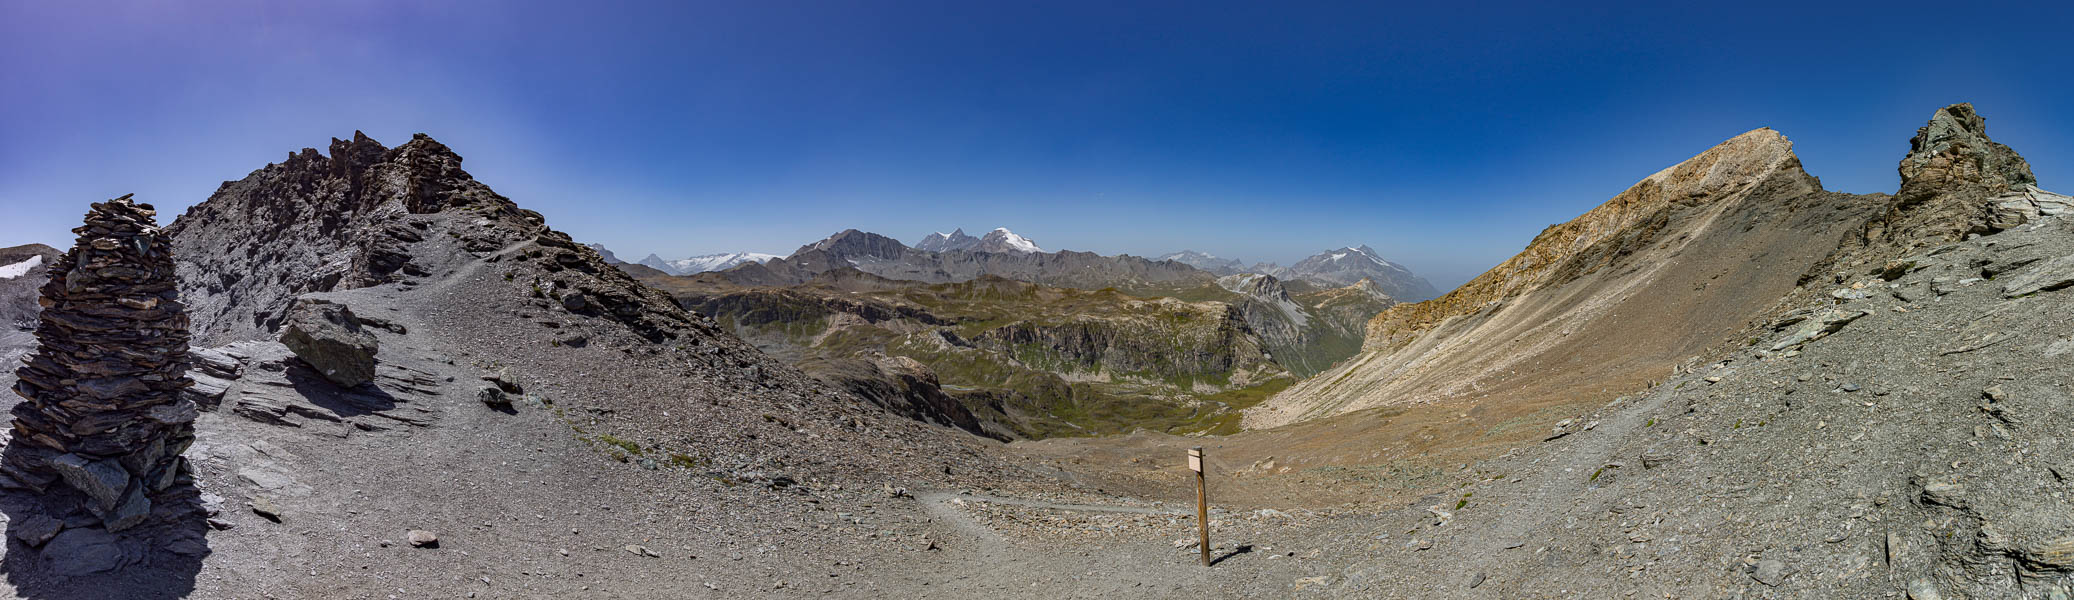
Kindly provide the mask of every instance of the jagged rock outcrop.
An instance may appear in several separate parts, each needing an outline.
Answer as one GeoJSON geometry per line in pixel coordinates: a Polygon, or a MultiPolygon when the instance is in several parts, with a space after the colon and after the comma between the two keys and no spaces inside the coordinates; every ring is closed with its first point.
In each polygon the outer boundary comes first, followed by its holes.
{"type": "Polygon", "coordinates": [[[1910,152],[1896,167],[1902,181],[1897,195],[1900,207],[1908,207],[1938,198],[1976,190],[1993,193],[2037,184],[2028,162],[2007,146],[1990,140],[1986,134],[1985,119],[1978,115],[1971,104],[1962,103],[1940,108],[1910,141],[1910,152]]]}
{"type": "Polygon", "coordinates": [[[2017,227],[2043,215],[2061,214],[2074,205],[2074,200],[2039,189],[2027,161],[2007,146],[1993,141],[1987,136],[1985,120],[1967,103],[1939,108],[1910,141],[1910,151],[1897,165],[1901,186],[1884,212],[1866,223],[1823,264],[1805,274],[1805,282],[1849,276],[1851,272],[1883,267],[1884,259],[1909,253],[1917,249],[2017,227]]]}
{"type": "Polygon", "coordinates": [[[551,276],[535,283],[535,293],[575,312],[617,320],[651,341],[670,340],[694,329],[713,331],[659,292],[638,283],[591,248],[573,242],[567,234],[549,229],[540,213],[520,208],[461,169],[462,157],[429,136],[418,134],[409,142],[391,149],[356,131],[351,141],[333,139],[328,156],[307,148],[235,182],[227,182],[207,201],[194,206],[166,229],[175,242],[183,296],[190,304],[197,338],[212,346],[242,340],[272,339],[295,300],[305,294],[393,283],[408,287],[436,273],[450,271],[477,259],[531,261],[551,276]]]}
{"type": "Polygon", "coordinates": [[[187,468],[179,455],[194,441],[192,422],[198,411],[181,393],[188,385],[188,319],[175,286],[171,240],[155,225],[153,207],[134,202],[127,196],[93,205],[78,233],[77,245],[50,267],[50,279],[43,287],[35,353],[17,371],[15,391],[25,400],[13,409],[14,424],[3,467],[14,484],[57,496],[79,495],[79,505],[110,532],[136,526],[150,514],[153,497],[172,486],[187,468]]]}

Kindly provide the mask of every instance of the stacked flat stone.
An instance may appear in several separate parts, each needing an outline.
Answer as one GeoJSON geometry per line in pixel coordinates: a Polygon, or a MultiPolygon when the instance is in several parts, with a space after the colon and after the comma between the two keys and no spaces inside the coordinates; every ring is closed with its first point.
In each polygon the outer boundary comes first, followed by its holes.
{"type": "Polygon", "coordinates": [[[151,205],[134,203],[128,196],[91,205],[74,248],[49,268],[50,281],[41,289],[42,314],[35,333],[40,347],[17,371],[16,392],[26,400],[13,408],[14,431],[3,469],[16,483],[57,499],[71,499],[113,531],[139,524],[149,515],[152,497],[172,486],[187,469],[180,455],[192,442],[196,406],[179,392],[189,385],[189,319],[177,294],[170,241],[156,225],[151,205]]]}

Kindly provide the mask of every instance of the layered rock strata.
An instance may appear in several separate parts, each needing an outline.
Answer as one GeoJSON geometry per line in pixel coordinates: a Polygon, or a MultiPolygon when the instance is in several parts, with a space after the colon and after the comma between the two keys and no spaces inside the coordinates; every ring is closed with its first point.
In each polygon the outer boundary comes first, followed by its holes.
{"type": "Polygon", "coordinates": [[[17,371],[16,391],[25,401],[15,406],[13,435],[3,469],[17,484],[56,498],[78,493],[77,501],[111,532],[140,524],[151,511],[152,496],[172,486],[186,468],[179,455],[192,443],[196,407],[181,392],[189,385],[188,318],[176,290],[170,240],[156,226],[152,207],[123,197],[93,205],[78,233],[77,245],[54,264],[41,291],[42,311],[35,331],[39,349],[17,371]]]}

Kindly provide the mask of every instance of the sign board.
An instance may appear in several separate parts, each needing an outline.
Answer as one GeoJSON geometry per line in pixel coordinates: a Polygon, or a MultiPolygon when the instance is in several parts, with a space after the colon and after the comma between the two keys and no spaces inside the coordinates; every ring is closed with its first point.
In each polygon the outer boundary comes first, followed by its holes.
{"type": "Polygon", "coordinates": [[[1203,458],[1202,451],[1200,448],[1189,449],[1188,457],[1189,463],[1189,467],[1192,471],[1200,473],[1204,471],[1202,462],[1203,458]]]}

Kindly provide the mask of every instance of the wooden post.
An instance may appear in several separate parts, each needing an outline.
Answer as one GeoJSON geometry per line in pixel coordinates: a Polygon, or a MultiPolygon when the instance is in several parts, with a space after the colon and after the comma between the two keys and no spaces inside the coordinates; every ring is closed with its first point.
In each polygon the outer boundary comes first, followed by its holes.
{"type": "Polygon", "coordinates": [[[1198,494],[1199,543],[1201,563],[1206,567],[1211,565],[1211,549],[1209,539],[1209,526],[1207,508],[1207,494],[1205,476],[1205,465],[1202,447],[1193,447],[1188,453],[1190,469],[1194,472],[1198,494]]]}

